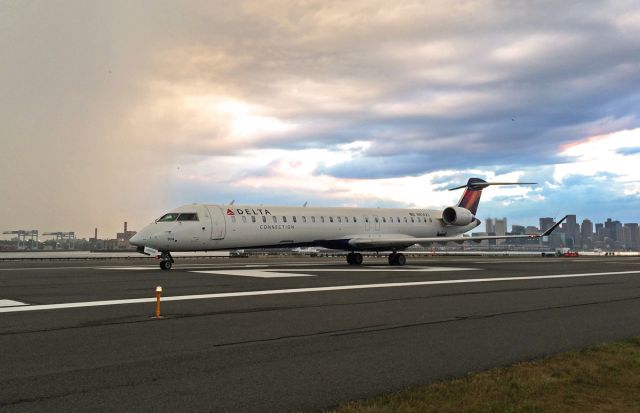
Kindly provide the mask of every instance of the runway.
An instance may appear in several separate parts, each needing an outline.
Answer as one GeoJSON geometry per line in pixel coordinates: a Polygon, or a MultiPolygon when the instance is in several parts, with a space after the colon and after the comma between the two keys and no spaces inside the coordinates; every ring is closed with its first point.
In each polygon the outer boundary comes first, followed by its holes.
{"type": "Polygon", "coordinates": [[[0,263],[0,411],[96,410],[281,411],[316,411],[343,402],[567,350],[640,334],[640,258],[543,258],[409,257],[406,267],[388,267],[384,258],[367,258],[363,267],[351,268],[338,258],[274,258],[178,260],[172,271],[160,271],[155,260],[0,263]],[[162,320],[152,320],[157,285],[163,286],[162,320]]]}

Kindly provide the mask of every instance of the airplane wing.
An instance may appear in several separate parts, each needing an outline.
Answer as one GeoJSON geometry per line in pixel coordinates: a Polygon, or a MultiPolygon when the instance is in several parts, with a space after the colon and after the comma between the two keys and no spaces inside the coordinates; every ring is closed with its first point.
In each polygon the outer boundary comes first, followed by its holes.
{"type": "Polygon", "coordinates": [[[485,240],[498,239],[535,239],[550,235],[568,216],[565,216],[545,232],[541,234],[519,235],[506,235],[488,236],[466,237],[459,236],[449,237],[444,236],[421,238],[416,237],[386,238],[382,237],[378,238],[353,238],[348,241],[351,246],[358,249],[396,248],[406,248],[412,245],[435,242],[441,243],[452,242],[463,243],[461,242],[472,241],[477,242],[485,240]]]}

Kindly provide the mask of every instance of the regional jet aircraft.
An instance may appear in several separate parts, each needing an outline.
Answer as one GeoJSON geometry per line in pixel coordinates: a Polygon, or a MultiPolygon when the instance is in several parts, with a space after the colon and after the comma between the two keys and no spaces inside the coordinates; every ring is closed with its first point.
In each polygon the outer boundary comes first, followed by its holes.
{"type": "Polygon", "coordinates": [[[389,252],[388,261],[390,265],[404,265],[407,261],[401,251],[415,244],[423,244],[472,241],[477,242],[490,239],[537,238],[549,235],[566,217],[542,234],[463,237],[464,233],[480,225],[480,221],[475,217],[482,190],[490,185],[518,185],[535,183],[487,182],[478,178],[470,178],[466,184],[450,190],[466,188],[457,205],[448,207],[443,210],[383,208],[297,207],[241,205],[211,205],[195,204],[182,206],[162,216],[144,228],[131,239],[130,243],[137,246],[139,252],[160,257],[160,267],[164,270],[170,270],[174,261],[170,252],[183,251],[203,251],[258,248],[287,248],[316,246],[348,251],[346,258],[348,265],[360,265],[363,261],[362,251],[389,252]]]}

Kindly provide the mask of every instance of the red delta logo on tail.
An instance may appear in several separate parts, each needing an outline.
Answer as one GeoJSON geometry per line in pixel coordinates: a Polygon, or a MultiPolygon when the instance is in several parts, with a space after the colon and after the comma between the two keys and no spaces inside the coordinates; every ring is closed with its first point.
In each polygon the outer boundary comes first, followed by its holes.
{"type": "Polygon", "coordinates": [[[489,186],[496,185],[534,185],[537,183],[531,182],[488,182],[479,178],[470,178],[466,185],[458,186],[449,190],[455,190],[463,188],[466,188],[457,206],[467,209],[474,215],[476,214],[483,189],[489,186]]]}

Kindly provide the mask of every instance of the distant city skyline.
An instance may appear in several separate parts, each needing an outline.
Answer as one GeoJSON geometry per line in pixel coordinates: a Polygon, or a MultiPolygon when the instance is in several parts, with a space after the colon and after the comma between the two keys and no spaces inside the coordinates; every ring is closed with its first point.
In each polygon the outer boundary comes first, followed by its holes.
{"type": "Polygon", "coordinates": [[[559,217],[570,211],[598,222],[612,214],[623,222],[637,222],[640,209],[640,8],[639,2],[545,3],[414,1],[395,3],[379,0],[304,2],[235,2],[199,1],[162,3],[143,0],[134,2],[0,2],[0,44],[4,53],[0,78],[0,148],[0,230],[33,229],[76,232],[80,237],[90,237],[95,226],[104,234],[118,233],[123,220],[138,229],[175,206],[196,202],[295,205],[441,208],[454,204],[460,194],[446,190],[474,176],[490,180],[518,180],[538,182],[536,187],[489,188],[483,195],[478,216],[503,216],[529,226],[541,216],[559,217]]]}

